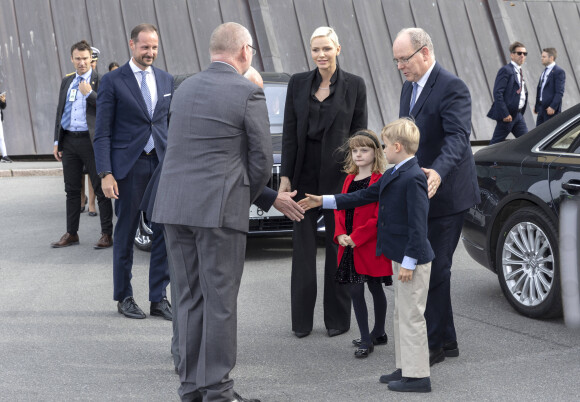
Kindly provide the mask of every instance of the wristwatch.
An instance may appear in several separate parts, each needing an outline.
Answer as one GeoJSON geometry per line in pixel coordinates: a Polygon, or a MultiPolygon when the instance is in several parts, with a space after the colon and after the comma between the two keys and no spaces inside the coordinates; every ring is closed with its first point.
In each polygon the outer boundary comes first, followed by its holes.
{"type": "Polygon", "coordinates": [[[112,174],[112,172],[110,171],[105,171],[98,174],[98,176],[102,179],[106,176],[110,174],[112,174]]]}

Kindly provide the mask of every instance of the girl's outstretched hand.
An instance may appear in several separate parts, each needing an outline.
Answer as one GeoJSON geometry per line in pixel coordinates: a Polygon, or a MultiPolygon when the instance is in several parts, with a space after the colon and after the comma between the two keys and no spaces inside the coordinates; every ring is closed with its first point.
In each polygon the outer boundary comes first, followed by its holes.
{"type": "Polygon", "coordinates": [[[314,195],[313,195],[306,193],[306,198],[302,199],[303,200],[298,201],[299,206],[303,208],[306,211],[313,208],[320,207],[322,204],[322,196],[314,195]]]}

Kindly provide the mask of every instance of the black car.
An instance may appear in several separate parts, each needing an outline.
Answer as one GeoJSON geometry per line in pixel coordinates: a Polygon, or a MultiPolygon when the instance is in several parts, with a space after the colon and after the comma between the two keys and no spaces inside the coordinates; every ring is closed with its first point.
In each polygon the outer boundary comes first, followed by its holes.
{"type": "MultiPolygon", "coordinates": [[[[272,175],[267,185],[276,190],[278,189],[281,158],[282,134],[284,111],[287,87],[290,77],[288,73],[260,72],[264,82],[264,90],[268,111],[273,149],[273,162],[272,175]]],[[[249,236],[272,236],[291,235],[293,226],[292,221],[274,208],[266,212],[256,206],[252,205],[249,211],[249,236]]],[[[150,229],[146,218],[142,215],[134,242],[136,247],[145,251],[150,251],[151,245],[150,237],[152,233],[150,229]]],[[[193,74],[175,76],[175,90],[187,78],[193,74]]],[[[324,224],[320,221],[321,231],[324,224]]]]}
{"type": "Polygon", "coordinates": [[[556,116],[520,138],[486,147],[474,155],[482,202],[469,210],[464,222],[462,237],[466,250],[476,261],[497,274],[503,293],[513,307],[521,314],[535,318],[561,316],[562,310],[560,271],[560,259],[558,243],[560,207],[563,201],[577,196],[580,191],[580,104],[556,116]]]}

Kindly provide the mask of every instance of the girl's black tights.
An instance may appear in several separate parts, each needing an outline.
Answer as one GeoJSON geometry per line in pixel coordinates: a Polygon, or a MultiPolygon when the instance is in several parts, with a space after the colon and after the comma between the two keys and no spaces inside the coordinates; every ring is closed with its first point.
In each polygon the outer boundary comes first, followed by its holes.
{"type": "Polygon", "coordinates": [[[371,293],[373,300],[375,316],[375,322],[373,330],[369,334],[368,312],[364,296],[364,283],[350,284],[350,292],[356,319],[360,330],[362,343],[367,345],[371,345],[371,334],[377,338],[385,333],[385,325],[387,306],[387,301],[383,289],[383,284],[378,282],[366,282],[371,293]]]}

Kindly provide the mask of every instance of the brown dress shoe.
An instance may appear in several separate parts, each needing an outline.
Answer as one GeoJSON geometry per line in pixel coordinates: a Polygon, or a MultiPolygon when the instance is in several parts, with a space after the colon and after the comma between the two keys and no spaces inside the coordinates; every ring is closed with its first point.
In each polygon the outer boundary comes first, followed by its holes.
{"type": "Polygon", "coordinates": [[[100,238],[96,244],[95,243],[94,249],[101,249],[108,248],[112,246],[113,246],[113,240],[111,235],[109,234],[102,234],[101,238],[100,238]]]}
{"type": "Polygon", "coordinates": [[[78,234],[72,235],[67,232],[62,236],[58,242],[54,242],[50,245],[54,248],[61,248],[79,244],[79,239],[78,234]]]}

